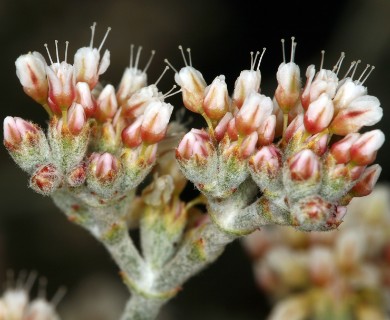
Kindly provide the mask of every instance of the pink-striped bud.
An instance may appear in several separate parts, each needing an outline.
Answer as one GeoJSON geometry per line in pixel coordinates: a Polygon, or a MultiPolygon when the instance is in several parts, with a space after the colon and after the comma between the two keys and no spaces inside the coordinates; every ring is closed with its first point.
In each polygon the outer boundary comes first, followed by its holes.
{"type": "Polygon", "coordinates": [[[308,149],[304,149],[296,154],[288,160],[288,163],[290,174],[291,179],[297,181],[305,181],[311,179],[315,179],[315,180],[319,179],[320,175],[320,162],[318,156],[312,151],[308,149]]]}
{"type": "Polygon", "coordinates": [[[321,157],[327,150],[328,148],[328,143],[329,135],[321,132],[312,136],[311,136],[305,141],[306,145],[307,148],[312,150],[316,155],[321,157]]]}
{"type": "Polygon", "coordinates": [[[191,129],[191,131],[186,134],[181,141],[178,146],[176,152],[176,157],[180,159],[184,159],[188,160],[195,156],[197,160],[205,160],[212,151],[209,135],[205,131],[196,129],[191,129]]]}
{"type": "Polygon", "coordinates": [[[152,102],[161,100],[161,96],[158,91],[157,87],[154,85],[149,85],[151,86],[144,87],[134,93],[126,102],[122,104],[122,113],[125,118],[131,118],[129,119],[135,118],[143,114],[148,104],[152,102]]]}
{"type": "Polygon", "coordinates": [[[202,113],[202,107],[204,95],[204,92],[206,88],[206,83],[202,75],[199,71],[194,68],[190,66],[186,66],[179,71],[180,72],[175,74],[175,80],[178,85],[182,88],[182,93],[184,106],[191,111],[197,113],[202,113]]]}
{"type": "Polygon", "coordinates": [[[304,127],[304,117],[301,113],[300,115],[296,116],[293,121],[289,124],[284,134],[284,140],[287,142],[289,142],[293,136],[299,132],[303,132],[305,128],[304,127]]]}
{"type": "Polygon", "coordinates": [[[139,146],[142,142],[141,133],[141,127],[144,117],[145,116],[140,116],[130,125],[124,129],[123,128],[122,135],[122,140],[125,146],[131,148],[139,146]]]}
{"type": "Polygon", "coordinates": [[[78,135],[82,130],[86,123],[86,117],[83,106],[80,104],[74,102],[71,106],[68,111],[68,116],[67,118],[69,131],[74,135],[78,135]]]}
{"type": "Polygon", "coordinates": [[[39,129],[34,123],[28,122],[21,118],[17,117],[13,117],[7,116],[4,120],[3,126],[4,134],[4,143],[7,148],[11,150],[16,148],[24,141],[29,141],[33,143],[39,138],[39,129]]]}
{"type": "Polygon", "coordinates": [[[313,65],[311,65],[307,68],[306,73],[306,83],[303,91],[301,95],[301,103],[304,110],[308,110],[307,109],[311,101],[310,96],[310,91],[312,82],[315,75],[315,66],[313,65]]]}
{"type": "Polygon", "coordinates": [[[305,114],[304,118],[304,122],[306,130],[312,134],[318,133],[326,129],[332,120],[334,111],[333,106],[332,100],[330,98],[327,93],[322,93],[319,98],[311,102],[305,114]]]}
{"type": "Polygon", "coordinates": [[[56,166],[52,164],[48,164],[39,167],[33,174],[30,179],[30,187],[35,190],[35,191],[44,195],[48,195],[56,190],[62,180],[62,176],[56,166]]]}
{"type": "Polygon", "coordinates": [[[124,103],[136,92],[140,89],[146,86],[147,82],[147,76],[145,72],[136,68],[132,67],[133,68],[126,68],[122,77],[117,94],[117,98],[120,105],[124,103]]]}
{"type": "Polygon", "coordinates": [[[223,138],[228,129],[229,122],[233,119],[234,119],[232,114],[229,112],[227,112],[224,116],[218,123],[214,131],[215,137],[217,141],[221,141],[223,138]]]}
{"type": "Polygon", "coordinates": [[[345,163],[349,162],[351,158],[350,151],[351,148],[354,143],[359,139],[360,135],[359,133],[350,133],[341,140],[333,144],[330,150],[331,155],[334,157],[337,163],[345,163]]]}
{"type": "Polygon", "coordinates": [[[284,113],[288,113],[296,104],[299,98],[300,94],[301,87],[300,80],[300,71],[298,66],[293,62],[283,63],[278,67],[277,76],[278,86],[275,92],[275,97],[280,107],[284,113]]]}
{"type": "Polygon", "coordinates": [[[274,115],[270,115],[260,126],[257,130],[258,136],[258,140],[257,144],[258,146],[267,145],[271,144],[273,142],[275,135],[276,120],[276,116],[274,115]]]}
{"type": "MultiPolygon", "coordinates": [[[[60,63],[53,63],[50,67],[46,67],[46,71],[48,79],[49,87],[49,97],[52,103],[58,108],[62,110],[66,110],[72,103],[75,97],[75,88],[74,67],[64,61],[60,63]]],[[[52,108],[55,113],[57,110],[52,108]]]]}
{"type": "Polygon", "coordinates": [[[155,101],[150,103],[147,107],[144,113],[144,118],[141,127],[141,136],[143,141],[149,144],[153,144],[158,142],[164,138],[171,115],[174,107],[170,104],[159,101],[155,101]]]}
{"type": "Polygon", "coordinates": [[[232,98],[235,106],[240,109],[244,103],[246,99],[251,93],[255,93],[259,92],[260,85],[261,79],[261,75],[259,70],[243,70],[240,74],[236,81],[232,98]]]}
{"type": "Polygon", "coordinates": [[[349,104],[348,108],[343,109],[339,112],[331,123],[330,128],[333,133],[340,135],[346,135],[350,133],[359,131],[363,126],[371,126],[375,124],[380,121],[383,115],[383,111],[380,105],[379,100],[375,97],[366,95],[355,99],[349,104]]]}
{"type": "Polygon", "coordinates": [[[270,98],[265,96],[258,93],[252,92],[245,100],[241,108],[235,117],[235,122],[237,130],[240,135],[248,135],[257,130],[262,123],[271,115],[273,108],[273,104],[270,98]]]}
{"type": "Polygon", "coordinates": [[[225,114],[229,111],[230,107],[230,103],[229,99],[227,86],[225,80],[225,76],[221,75],[221,76],[216,77],[210,86],[206,88],[206,92],[205,97],[203,103],[203,109],[206,114],[210,119],[215,120],[219,120],[223,118],[225,114]]]}
{"type": "Polygon", "coordinates": [[[33,52],[21,56],[15,61],[16,71],[17,76],[24,89],[25,93],[39,103],[45,104],[48,96],[48,84],[46,74],[46,64],[45,60],[41,54],[37,52],[33,52]]]}
{"type": "Polygon", "coordinates": [[[341,86],[339,87],[333,100],[334,106],[336,113],[343,109],[344,109],[348,108],[350,103],[357,98],[367,94],[367,88],[361,85],[355,83],[351,78],[347,78],[341,86]]]}
{"type": "Polygon", "coordinates": [[[89,164],[90,171],[93,175],[95,177],[99,180],[103,182],[108,182],[113,181],[116,177],[118,173],[120,164],[118,160],[115,156],[107,152],[102,154],[97,153],[93,153],[90,157],[90,166],[89,164]]]}
{"type": "Polygon", "coordinates": [[[96,119],[102,122],[106,121],[108,119],[113,118],[117,110],[118,106],[118,105],[115,94],[115,88],[111,85],[106,85],[100,94],[97,100],[97,105],[96,116],[95,114],[96,119]]]}
{"type": "Polygon", "coordinates": [[[95,87],[99,80],[99,76],[105,72],[109,66],[110,62],[110,52],[106,49],[104,53],[102,59],[100,59],[100,52],[97,48],[87,47],[83,47],[78,49],[74,57],[74,65],[76,82],[84,82],[88,84],[91,90],[95,87]]]}
{"type": "Polygon", "coordinates": [[[268,146],[264,146],[258,151],[250,158],[249,163],[254,172],[262,172],[266,173],[270,177],[274,177],[278,175],[280,171],[282,164],[282,159],[280,151],[273,144],[268,146]]]}
{"type": "Polygon", "coordinates": [[[252,155],[256,148],[256,145],[258,140],[258,136],[257,132],[252,132],[251,134],[246,137],[245,138],[242,142],[240,146],[240,157],[243,159],[245,159],[252,155]]]}
{"type": "Polygon", "coordinates": [[[338,83],[338,79],[336,74],[332,70],[321,69],[317,74],[310,88],[310,102],[316,100],[321,94],[325,93],[332,99],[335,95],[338,83]]]}
{"type": "Polygon", "coordinates": [[[236,125],[236,120],[237,119],[233,118],[229,121],[227,128],[227,132],[229,137],[232,141],[234,141],[238,139],[238,133],[236,125]]]}
{"type": "Polygon", "coordinates": [[[381,166],[377,165],[379,164],[374,164],[366,169],[358,181],[355,185],[351,190],[351,192],[354,196],[358,197],[362,197],[370,194],[373,190],[382,170],[381,166]]]}
{"type": "Polygon", "coordinates": [[[373,130],[365,133],[361,135],[362,136],[356,140],[353,144],[350,150],[351,161],[358,165],[362,166],[370,164],[375,160],[377,152],[381,147],[385,141],[385,137],[382,131],[377,129],[378,130],[373,130]]]}
{"type": "Polygon", "coordinates": [[[78,82],[76,85],[76,97],[75,102],[81,104],[84,109],[85,114],[88,118],[94,116],[96,109],[96,103],[93,97],[92,96],[90,88],[87,82],[78,82]]]}

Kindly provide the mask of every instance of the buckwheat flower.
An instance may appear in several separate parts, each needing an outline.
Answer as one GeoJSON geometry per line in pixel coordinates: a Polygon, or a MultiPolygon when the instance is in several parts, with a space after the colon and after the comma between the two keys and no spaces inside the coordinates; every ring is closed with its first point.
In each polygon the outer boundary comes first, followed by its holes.
{"type": "Polygon", "coordinates": [[[133,94],[131,96],[127,101],[122,104],[122,114],[124,117],[132,119],[138,117],[143,114],[145,110],[149,103],[158,101],[164,98],[157,88],[153,83],[152,85],[147,86],[140,89],[133,94]]]}
{"type": "Polygon", "coordinates": [[[78,135],[82,130],[86,124],[87,119],[82,105],[74,102],[71,106],[68,111],[67,117],[67,124],[70,132],[74,135],[78,135]]]}
{"type": "Polygon", "coordinates": [[[216,141],[221,141],[227,131],[229,123],[232,119],[234,119],[232,114],[229,112],[227,112],[221,120],[220,120],[215,128],[214,132],[215,138],[218,140],[216,141]]]}
{"type": "Polygon", "coordinates": [[[370,164],[375,160],[377,152],[381,147],[385,141],[385,137],[382,131],[378,130],[372,130],[361,135],[352,145],[350,151],[351,161],[356,164],[362,166],[370,164]]]}
{"type": "Polygon", "coordinates": [[[11,117],[9,116],[4,119],[3,127],[4,131],[4,141],[7,147],[17,148],[23,140],[32,142],[40,136],[38,136],[39,128],[32,123],[28,122],[21,118],[17,117],[11,117]]]}
{"type": "Polygon", "coordinates": [[[265,173],[269,178],[276,177],[280,171],[282,164],[282,159],[281,152],[273,145],[268,146],[264,146],[251,157],[249,161],[249,164],[253,171],[257,173],[265,173]]]}
{"type": "Polygon", "coordinates": [[[118,104],[115,93],[115,88],[111,85],[106,85],[100,94],[97,100],[97,106],[95,118],[102,122],[103,122],[108,119],[113,118],[118,108],[118,104]]]}
{"type": "Polygon", "coordinates": [[[304,181],[310,179],[319,179],[320,175],[320,164],[318,156],[312,151],[307,149],[304,149],[296,154],[288,160],[288,163],[290,174],[291,179],[297,181],[304,181]]]}
{"type": "Polygon", "coordinates": [[[153,144],[158,142],[164,138],[171,115],[174,107],[170,104],[159,101],[156,102],[153,102],[148,105],[144,113],[144,117],[141,128],[141,136],[143,141],[149,144],[153,144]]]}
{"type": "Polygon", "coordinates": [[[274,115],[270,115],[260,126],[257,130],[258,136],[258,140],[257,145],[259,146],[264,145],[268,145],[272,143],[274,139],[275,135],[276,121],[276,116],[274,115]]]}
{"type": "Polygon", "coordinates": [[[142,142],[141,133],[141,126],[143,122],[144,118],[143,114],[142,116],[138,117],[135,121],[124,129],[123,130],[121,135],[123,143],[126,145],[124,146],[130,147],[130,148],[139,146],[142,142]]]}
{"type": "Polygon", "coordinates": [[[195,156],[198,159],[206,159],[212,150],[210,143],[210,138],[208,134],[204,131],[195,129],[193,129],[186,134],[180,142],[177,148],[176,152],[180,159],[184,159],[188,160],[195,156]]]}
{"type": "Polygon", "coordinates": [[[336,113],[344,109],[348,108],[351,102],[356,99],[367,94],[367,88],[360,84],[356,83],[350,78],[346,78],[342,84],[339,87],[333,100],[334,105],[336,113]]]}
{"type": "Polygon", "coordinates": [[[96,102],[93,97],[89,86],[88,83],[84,82],[78,82],[76,85],[76,95],[75,102],[81,104],[87,117],[93,117],[95,113],[96,109],[96,102]]]}
{"type": "Polygon", "coordinates": [[[326,129],[332,120],[334,111],[332,100],[328,94],[324,92],[315,100],[311,102],[304,116],[304,122],[306,130],[312,134],[318,133],[326,129]]]}
{"type": "Polygon", "coordinates": [[[110,63],[110,52],[106,49],[104,53],[102,58],[100,60],[100,52],[109,33],[112,28],[108,28],[106,33],[99,47],[100,48],[94,48],[93,45],[96,23],[95,22],[91,28],[92,33],[91,37],[90,46],[78,49],[74,57],[74,70],[75,74],[76,82],[83,82],[88,83],[91,90],[95,87],[99,80],[99,75],[103,74],[107,69],[110,63]]]}
{"type": "Polygon", "coordinates": [[[46,61],[40,53],[36,52],[32,52],[21,56],[15,61],[16,71],[17,76],[24,89],[25,93],[36,101],[41,104],[45,104],[48,96],[48,85],[46,73],[46,61]]]}
{"type": "Polygon", "coordinates": [[[212,120],[219,120],[223,118],[226,113],[230,110],[230,104],[227,87],[225,80],[225,78],[223,75],[216,77],[210,86],[206,88],[206,92],[205,97],[203,103],[203,109],[207,116],[212,120]]]}
{"type": "Polygon", "coordinates": [[[366,169],[365,170],[357,182],[352,189],[351,192],[355,197],[363,197],[370,194],[373,190],[379,177],[382,170],[382,169],[378,164],[374,164],[366,169]]]}
{"type": "Polygon", "coordinates": [[[330,154],[335,158],[337,163],[346,163],[350,161],[351,157],[350,150],[353,144],[359,139],[360,135],[359,133],[351,133],[347,135],[342,139],[332,144],[330,151],[330,154]]]}
{"type": "Polygon", "coordinates": [[[275,92],[275,97],[280,107],[284,113],[288,113],[295,105],[299,98],[300,94],[301,87],[300,80],[300,71],[298,66],[293,62],[283,63],[278,67],[277,76],[278,86],[275,92]]]}
{"type": "Polygon", "coordinates": [[[107,152],[102,154],[97,153],[93,153],[90,157],[90,161],[89,168],[90,174],[91,174],[100,181],[104,183],[113,181],[116,177],[118,173],[120,165],[119,161],[115,156],[107,152]]]}

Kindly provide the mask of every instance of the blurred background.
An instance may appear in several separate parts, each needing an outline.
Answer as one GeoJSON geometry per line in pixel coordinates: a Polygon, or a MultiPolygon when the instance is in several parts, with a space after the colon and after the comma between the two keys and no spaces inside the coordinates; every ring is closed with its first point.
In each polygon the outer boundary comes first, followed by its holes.
{"type": "MultiPolygon", "coordinates": [[[[119,83],[123,71],[129,62],[129,45],[133,43],[144,47],[141,59],[141,67],[145,64],[152,49],[158,50],[148,73],[149,81],[154,83],[164,68],[163,58],[168,58],[177,69],[183,65],[178,46],[191,47],[193,64],[204,76],[209,84],[216,75],[225,74],[230,90],[240,71],[250,67],[250,52],[267,48],[261,67],[262,77],[262,93],[272,96],[276,86],[276,70],[282,59],[280,39],[295,36],[297,42],[296,61],[301,67],[302,76],[309,64],[315,63],[318,67],[321,59],[320,50],[325,49],[325,67],[332,69],[342,50],[346,52],[342,75],[352,60],[361,59],[363,67],[368,63],[377,67],[366,83],[369,94],[379,97],[384,109],[384,117],[378,127],[390,135],[390,114],[387,109],[390,104],[390,0],[331,0],[320,2],[300,0],[286,2],[274,1],[242,1],[206,0],[191,1],[173,0],[116,1],[90,0],[86,1],[20,0],[0,0],[0,77],[2,101],[0,111],[1,119],[8,115],[23,117],[45,126],[46,112],[24,94],[15,73],[14,61],[21,54],[34,51],[44,52],[44,43],[54,50],[54,39],[60,40],[60,53],[66,40],[70,41],[68,56],[72,56],[79,47],[87,45],[90,39],[90,26],[94,20],[98,22],[95,41],[99,42],[109,25],[112,29],[105,45],[111,52],[111,65],[101,79],[115,85],[119,83]]],[[[5,270],[35,270],[49,279],[48,291],[49,297],[63,284],[70,289],[62,307],[80,301],[80,290],[91,290],[85,296],[94,297],[99,294],[114,297],[115,304],[108,302],[119,313],[126,298],[126,291],[117,274],[118,270],[102,246],[84,231],[68,222],[51,201],[36,194],[27,188],[27,178],[8,155],[4,148],[0,148],[0,280],[5,278],[5,270]]],[[[250,261],[237,242],[228,247],[223,256],[212,266],[188,282],[181,293],[165,308],[161,319],[264,319],[270,308],[267,299],[259,293],[254,284],[250,261]]],[[[390,168],[385,166],[390,160],[389,138],[379,153],[377,162],[383,166],[381,181],[390,181],[390,168]]],[[[173,84],[173,73],[168,73],[160,84],[165,93],[173,84]]],[[[180,96],[169,98],[177,108],[181,107],[180,96]]],[[[200,126],[200,122],[195,118],[193,127],[200,126]]],[[[114,312],[111,319],[117,319],[114,312]]]]}

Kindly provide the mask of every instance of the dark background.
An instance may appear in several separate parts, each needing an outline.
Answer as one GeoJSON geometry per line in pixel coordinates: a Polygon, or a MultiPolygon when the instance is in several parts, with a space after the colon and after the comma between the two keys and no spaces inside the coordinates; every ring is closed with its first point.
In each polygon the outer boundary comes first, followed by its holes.
{"type": "MultiPolygon", "coordinates": [[[[352,60],[361,59],[363,67],[367,62],[377,67],[366,83],[369,93],[380,98],[385,115],[379,127],[389,134],[390,70],[390,0],[266,1],[239,1],[207,0],[189,1],[179,0],[157,1],[56,1],[42,0],[30,1],[0,0],[0,68],[1,119],[8,115],[23,117],[45,125],[46,115],[43,109],[24,94],[15,74],[14,60],[21,54],[37,50],[45,55],[43,44],[47,42],[53,51],[55,38],[59,40],[61,53],[65,39],[70,41],[68,56],[72,56],[76,49],[89,43],[91,22],[98,21],[95,43],[99,43],[108,25],[112,30],[105,45],[111,52],[111,66],[101,79],[117,85],[129,60],[129,44],[144,45],[144,50],[141,59],[141,67],[145,64],[151,49],[156,49],[157,53],[149,71],[150,82],[155,82],[164,67],[163,59],[168,58],[177,68],[183,65],[177,46],[192,47],[193,65],[201,71],[209,84],[218,74],[225,74],[230,90],[241,69],[249,69],[250,59],[249,52],[268,47],[262,63],[262,92],[272,96],[276,83],[275,74],[282,57],[280,39],[295,36],[298,43],[296,57],[303,76],[308,64],[320,62],[320,50],[326,49],[325,66],[331,69],[343,50],[347,55],[341,75],[352,60]]],[[[4,148],[0,148],[0,279],[4,278],[6,268],[34,270],[50,279],[48,289],[50,295],[63,283],[69,288],[68,300],[84,279],[95,274],[111,275],[119,283],[116,268],[102,247],[84,231],[68,222],[51,201],[36,194],[27,188],[27,178],[9,157],[4,148]]],[[[257,290],[253,282],[250,263],[237,242],[229,246],[218,262],[188,282],[181,293],[165,309],[173,319],[264,319],[269,309],[267,301],[257,290]]],[[[390,169],[385,165],[390,161],[389,146],[387,141],[379,154],[378,161],[383,167],[381,181],[390,181],[390,169]]],[[[160,83],[164,92],[173,85],[172,72],[160,83]]],[[[176,107],[180,107],[180,97],[174,97],[170,100],[176,107]]]]}

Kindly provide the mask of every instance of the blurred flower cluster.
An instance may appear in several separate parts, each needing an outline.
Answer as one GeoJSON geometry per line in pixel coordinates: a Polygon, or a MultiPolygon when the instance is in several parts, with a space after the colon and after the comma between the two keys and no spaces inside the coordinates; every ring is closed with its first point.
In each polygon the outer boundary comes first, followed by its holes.
{"type": "Polygon", "coordinates": [[[389,319],[390,307],[390,186],[381,185],[376,188],[370,196],[352,201],[349,207],[349,214],[338,230],[322,233],[316,232],[306,233],[283,227],[266,227],[252,234],[245,239],[244,244],[254,262],[254,271],[257,284],[274,300],[275,305],[269,319],[275,320],[290,319],[339,319],[380,320],[389,319]]]}

